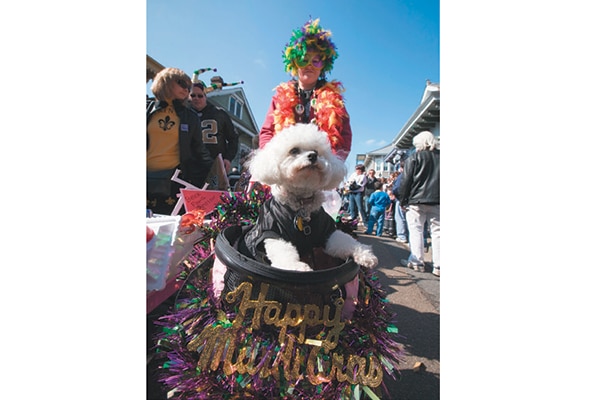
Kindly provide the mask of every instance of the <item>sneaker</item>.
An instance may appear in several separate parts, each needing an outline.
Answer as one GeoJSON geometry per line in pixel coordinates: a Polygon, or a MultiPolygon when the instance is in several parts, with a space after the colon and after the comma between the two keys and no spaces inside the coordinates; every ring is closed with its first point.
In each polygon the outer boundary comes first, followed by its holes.
{"type": "Polygon", "coordinates": [[[412,269],[418,272],[425,272],[425,270],[424,265],[418,265],[408,261],[407,259],[401,259],[400,262],[402,266],[412,269]]]}
{"type": "Polygon", "coordinates": [[[425,270],[424,265],[419,265],[410,263],[410,265],[412,268],[414,270],[418,272],[425,272],[425,270]]]}
{"type": "Polygon", "coordinates": [[[404,243],[407,244],[408,242],[407,240],[399,237],[398,236],[395,240],[398,242],[404,243]]]}
{"type": "Polygon", "coordinates": [[[434,267],[432,273],[434,275],[438,277],[440,277],[440,268],[438,267],[434,267]]]}

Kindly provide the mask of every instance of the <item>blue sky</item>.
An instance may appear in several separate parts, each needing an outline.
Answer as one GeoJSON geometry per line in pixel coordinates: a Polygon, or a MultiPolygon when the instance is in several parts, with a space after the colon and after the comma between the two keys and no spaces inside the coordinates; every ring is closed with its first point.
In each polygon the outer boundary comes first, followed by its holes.
{"type": "MultiPolygon", "coordinates": [[[[191,76],[194,70],[208,67],[217,68],[217,72],[209,71],[199,76],[206,82],[215,74],[222,76],[226,82],[244,81],[243,87],[259,129],[262,124],[275,86],[290,77],[284,70],[281,54],[294,29],[299,27],[310,18],[320,18],[322,26],[332,32],[332,39],[338,48],[339,56],[328,79],[338,79],[346,88],[345,97],[353,131],[352,151],[347,162],[349,168],[353,168],[356,154],[371,151],[389,144],[418,106],[424,91],[426,79],[438,83],[440,77],[439,0],[408,1],[376,0],[369,2],[350,0],[325,0],[291,1],[273,0],[255,1],[233,0],[226,1],[184,0],[177,1],[147,0],[147,53],[163,65],[181,68],[191,76]]],[[[147,84],[147,94],[151,93],[147,84]]]]}

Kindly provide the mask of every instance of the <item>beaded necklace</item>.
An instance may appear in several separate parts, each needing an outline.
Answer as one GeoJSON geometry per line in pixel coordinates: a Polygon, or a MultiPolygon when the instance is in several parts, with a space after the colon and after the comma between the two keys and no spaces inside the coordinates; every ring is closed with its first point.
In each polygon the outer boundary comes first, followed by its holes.
{"type": "Polygon", "coordinates": [[[314,89],[308,90],[304,90],[298,87],[298,91],[299,103],[295,107],[295,112],[300,118],[301,122],[308,123],[310,115],[311,107],[314,108],[316,104],[316,101],[314,97],[314,89]],[[310,106],[308,105],[310,100],[310,106]]]}

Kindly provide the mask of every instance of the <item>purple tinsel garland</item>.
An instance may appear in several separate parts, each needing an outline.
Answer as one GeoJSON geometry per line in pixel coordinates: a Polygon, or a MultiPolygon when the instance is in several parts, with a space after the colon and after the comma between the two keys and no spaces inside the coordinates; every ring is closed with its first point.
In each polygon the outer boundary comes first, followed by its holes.
{"type": "MultiPolygon", "coordinates": [[[[188,343],[207,327],[231,324],[237,313],[236,307],[214,296],[210,276],[214,254],[210,252],[210,242],[222,230],[229,226],[250,224],[256,221],[260,205],[270,197],[270,190],[257,184],[252,189],[244,194],[229,192],[224,194],[209,227],[203,227],[206,231],[205,239],[195,245],[186,262],[196,268],[182,272],[181,279],[185,279],[185,283],[177,299],[174,309],[164,315],[156,322],[163,329],[156,337],[156,356],[163,360],[160,381],[173,393],[171,399],[253,399],[257,398],[308,399],[324,400],[335,399],[349,399],[356,385],[335,380],[314,386],[306,379],[287,381],[281,372],[277,378],[272,374],[266,378],[237,371],[227,376],[221,369],[200,371],[198,367],[199,352],[187,350],[188,343]]],[[[354,313],[341,332],[335,352],[346,358],[350,355],[365,357],[376,355],[380,361],[385,375],[394,378],[399,374],[404,353],[402,345],[394,339],[397,329],[392,323],[395,316],[387,306],[386,296],[375,273],[367,268],[361,267],[359,271],[360,288],[354,313]]],[[[256,364],[257,368],[282,356],[284,349],[278,342],[278,332],[266,326],[256,330],[240,329],[236,334],[237,348],[246,347],[260,351],[256,364]]],[[[388,393],[384,381],[375,391],[388,393]]],[[[305,350],[300,346],[295,350],[303,354],[305,350]]],[[[244,323],[247,329],[249,323],[247,315],[244,323]]],[[[288,333],[295,333],[291,327],[288,333]]]]}

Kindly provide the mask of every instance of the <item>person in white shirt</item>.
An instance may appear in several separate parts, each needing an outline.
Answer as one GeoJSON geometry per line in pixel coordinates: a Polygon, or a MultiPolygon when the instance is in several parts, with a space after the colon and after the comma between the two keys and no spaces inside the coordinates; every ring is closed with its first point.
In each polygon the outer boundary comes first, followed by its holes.
{"type": "Polygon", "coordinates": [[[365,186],[367,182],[367,178],[365,174],[365,168],[363,164],[358,164],[355,168],[355,172],[351,174],[346,184],[346,189],[348,190],[349,210],[351,219],[354,220],[360,215],[363,225],[366,226],[368,219],[364,207],[364,194],[365,186]]]}

